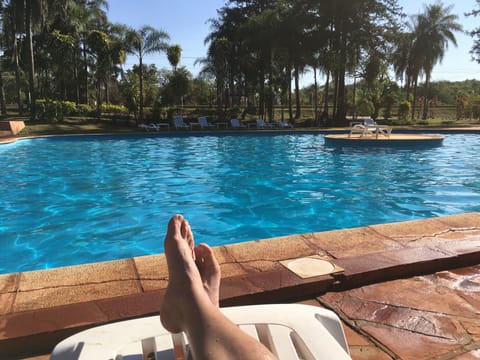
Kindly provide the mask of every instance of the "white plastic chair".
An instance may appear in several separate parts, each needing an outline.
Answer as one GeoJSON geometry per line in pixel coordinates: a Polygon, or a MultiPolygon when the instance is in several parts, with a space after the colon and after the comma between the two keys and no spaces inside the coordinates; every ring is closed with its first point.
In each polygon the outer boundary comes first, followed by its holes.
{"type": "Polygon", "coordinates": [[[240,128],[244,128],[247,126],[243,124],[237,119],[230,119],[230,121],[232,128],[236,129],[240,128]]]}
{"type": "Polygon", "coordinates": [[[216,126],[210,123],[209,123],[206,117],[198,117],[198,122],[201,128],[202,129],[207,128],[211,128],[216,126]]]}
{"type": "Polygon", "coordinates": [[[174,126],[176,130],[181,129],[190,129],[190,126],[185,123],[182,116],[173,116],[174,126]]]}
{"type": "MultiPolygon", "coordinates": [[[[304,359],[308,360],[321,359],[350,359],[347,343],[340,320],[332,311],[313,306],[297,304],[277,304],[273,305],[259,305],[222,308],[222,312],[247,333],[261,342],[280,359],[304,359]]],[[[51,355],[52,360],[76,359],[80,360],[101,359],[126,359],[131,360],[140,359],[187,359],[189,350],[186,337],[182,334],[171,334],[163,328],[158,316],[137,319],[119,322],[96,327],[83,331],[64,340],[56,346],[51,355]]]]}

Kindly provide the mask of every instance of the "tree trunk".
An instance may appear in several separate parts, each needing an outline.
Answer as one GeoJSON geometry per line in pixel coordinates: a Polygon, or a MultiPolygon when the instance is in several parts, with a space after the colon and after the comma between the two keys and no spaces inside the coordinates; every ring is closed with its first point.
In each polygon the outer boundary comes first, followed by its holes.
{"type": "Polygon", "coordinates": [[[334,90],[333,107],[333,111],[332,118],[335,119],[336,119],[337,110],[338,96],[338,90],[339,78],[338,71],[339,70],[335,69],[334,78],[334,90]]]}
{"type": "Polygon", "coordinates": [[[411,120],[414,121],[415,119],[416,102],[416,98],[418,81],[418,77],[417,75],[414,79],[413,88],[413,92],[412,109],[411,120]]]}
{"type": "Polygon", "coordinates": [[[287,72],[288,70],[288,103],[289,117],[289,121],[292,122],[293,120],[293,113],[292,94],[292,88],[291,83],[292,83],[291,79],[292,69],[291,62],[289,62],[287,72]]]}
{"type": "Polygon", "coordinates": [[[23,115],[23,103],[21,95],[21,87],[20,72],[20,68],[18,50],[18,42],[15,36],[13,47],[14,56],[15,68],[16,91],[17,93],[17,102],[19,115],[23,115]]]}
{"type": "Polygon", "coordinates": [[[316,66],[313,67],[314,73],[314,107],[313,105],[314,111],[314,121],[316,126],[319,126],[318,109],[318,89],[317,74],[317,70],[316,66]]]}
{"type": "Polygon", "coordinates": [[[330,75],[330,71],[327,71],[327,75],[325,84],[324,95],[324,109],[322,115],[322,120],[324,119],[328,119],[328,107],[329,89],[330,75]]]}
{"type": "Polygon", "coordinates": [[[0,73],[0,108],[2,116],[7,114],[6,103],[4,87],[3,78],[3,74],[1,70],[0,73]]]}
{"type": "Polygon", "coordinates": [[[427,120],[428,114],[428,97],[430,82],[430,73],[428,72],[426,73],[425,84],[425,92],[423,108],[423,114],[422,118],[423,120],[427,120]]]}
{"type": "Polygon", "coordinates": [[[139,122],[143,124],[144,118],[143,98],[143,67],[142,56],[140,56],[139,59],[139,89],[140,93],[139,110],[139,122]]]}
{"type": "Polygon", "coordinates": [[[84,96],[85,96],[84,101],[85,104],[88,104],[89,100],[88,81],[88,68],[87,55],[86,44],[84,40],[83,45],[83,51],[84,71],[84,77],[85,75],[84,82],[85,89],[84,96]]]}
{"type": "Polygon", "coordinates": [[[294,63],[294,73],[295,87],[296,107],[295,119],[298,120],[301,118],[301,105],[300,98],[299,79],[299,73],[298,64],[294,63]]]}
{"type": "Polygon", "coordinates": [[[26,0],[25,18],[27,41],[28,45],[29,67],[29,91],[30,109],[31,119],[35,121],[36,115],[36,97],[34,79],[35,68],[34,63],[34,55],[32,35],[32,26],[31,21],[32,15],[31,0],[26,0]]]}

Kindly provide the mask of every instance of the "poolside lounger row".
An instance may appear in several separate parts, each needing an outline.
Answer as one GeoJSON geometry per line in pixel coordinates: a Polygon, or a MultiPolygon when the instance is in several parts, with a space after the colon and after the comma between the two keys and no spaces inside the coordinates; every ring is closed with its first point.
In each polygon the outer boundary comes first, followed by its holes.
{"type": "MultiPolygon", "coordinates": [[[[182,116],[176,114],[173,118],[173,125],[176,130],[191,130],[197,127],[201,129],[207,129],[225,127],[223,128],[228,128],[228,123],[224,122],[217,123],[215,124],[208,122],[207,118],[203,116],[198,117],[196,122],[191,122],[187,124],[184,120],[182,116]]],[[[293,125],[287,122],[283,121],[271,123],[261,119],[257,119],[254,123],[250,123],[247,125],[235,118],[231,118],[230,121],[230,127],[234,129],[241,129],[255,127],[258,129],[287,128],[293,128],[293,125]]],[[[146,131],[159,131],[163,128],[170,129],[170,125],[164,121],[160,123],[139,124],[138,127],[146,131]]]]}

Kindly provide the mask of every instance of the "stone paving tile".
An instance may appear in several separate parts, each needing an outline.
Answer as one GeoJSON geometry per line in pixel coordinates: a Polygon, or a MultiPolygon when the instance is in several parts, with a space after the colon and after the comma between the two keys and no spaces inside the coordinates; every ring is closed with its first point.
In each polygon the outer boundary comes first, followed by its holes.
{"type": "Polygon", "coordinates": [[[438,218],[428,218],[430,219],[417,220],[384,224],[374,225],[368,226],[368,228],[376,232],[380,236],[390,238],[403,244],[408,245],[409,241],[428,236],[444,231],[448,229],[448,224],[444,222],[439,221],[438,218]]]}
{"type": "Polygon", "coordinates": [[[386,347],[401,359],[432,359],[436,356],[448,358],[465,353],[480,345],[480,265],[465,268],[439,272],[434,274],[384,282],[346,291],[326,294],[318,299],[333,309],[353,326],[355,331],[362,331],[386,347]]]}
{"type": "Polygon", "coordinates": [[[165,256],[161,255],[152,255],[150,256],[145,256],[137,257],[133,258],[133,259],[143,291],[150,291],[167,287],[168,281],[168,272],[166,260],[165,256]]]}
{"type": "Polygon", "coordinates": [[[480,225],[480,213],[462,213],[464,214],[459,214],[442,217],[438,217],[437,220],[446,224],[450,227],[459,228],[470,228],[468,227],[479,229],[480,225]]]}
{"type": "Polygon", "coordinates": [[[480,347],[479,349],[470,351],[470,352],[462,354],[458,356],[452,358],[452,359],[459,360],[476,360],[480,359],[480,347]]]}
{"type": "Polygon", "coordinates": [[[362,330],[368,333],[394,352],[401,360],[415,360],[430,359],[453,352],[459,349],[462,346],[455,341],[446,339],[422,335],[417,333],[395,328],[384,327],[380,327],[369,325],[361,326],[362,330]]]}
{"type": "Polygon", "coordinates": [[[105,298],[109,298],[142,292],[136,280],[128,280],[126,281],[116,281],[112,282],[96,283],[66,287],[53,287],[29,291],[18,292],[12,311],[17,312],[55,307],[63,305],[72,304],[90,301],[105,298]]]}
{"type": "Polygon", "coordinates": [[[15,293],[3,293],[5,294],[0,294],[0,316],[3,315],[11,313],[13,309],[14,301],[16,296],[15,293]]]}
{"type": "Polygon", "coordinates": [[[21,273],[19,288],[20,291],[28,291],[52,287],[72,286],[90,284],[99,284],[107,282],[130,280],[135,280],[137,276],[131,259],[121,260],[74,266],[37,271],[33,271],[21,273]]]}
{"type": "Polygon", "coordinates": [[[316,250],[311,248],[302,236],[286,236],[273,239],[267,239],[249,242],[247,247],[242,243],[225,246],[226,250],[233,260],[241,265],[247,271],[267,271],[278,265],[277,261],[300,257],[301,256],[318,254],[316,250]]]}
{"type": "Polygon", "coordinates": [[[316,246],[336,258],[345,258],[380,252],[387,250],[396,249],[403,247],[396,242],[383,236],[368,228],[354,228],[356,229],[339,230],[317,233],[313,234],[313,237],[309,240],[316,246]],[[355,242],[355,246],[351,245],[355,242]]]}
{"type": "Polygon", "coordinates": [[[19,274],[1,274],[0,277],[0,294],[11,293],[9,292],[14,292],[17,290],[19,274]]]}

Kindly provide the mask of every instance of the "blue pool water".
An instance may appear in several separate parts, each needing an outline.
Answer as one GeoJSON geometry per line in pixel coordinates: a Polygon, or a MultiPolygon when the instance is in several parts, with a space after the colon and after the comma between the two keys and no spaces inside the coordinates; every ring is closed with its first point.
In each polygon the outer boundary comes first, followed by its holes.
{"type": "Polygon", "coordinates": [[[116,259],[163,252],[162,243],[168,219],[175,213],[183,213],[190,221],[197,241],[216,245],[285,235],[345,228],[480,210],[480,143],[478,135],[446,135],[443,146],[429,149],[328,148],[321,134],[280,135],[244,135],[190,136],[62,137],[58,138],[23,140],[13,144],[0,146],[2,173],[0,184],[0,273],[13,272],[116,259]]]}

